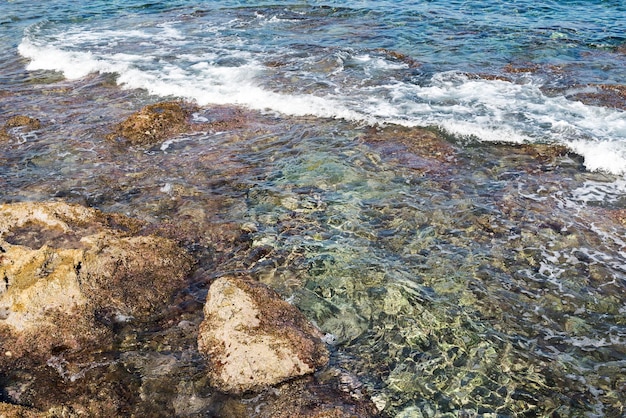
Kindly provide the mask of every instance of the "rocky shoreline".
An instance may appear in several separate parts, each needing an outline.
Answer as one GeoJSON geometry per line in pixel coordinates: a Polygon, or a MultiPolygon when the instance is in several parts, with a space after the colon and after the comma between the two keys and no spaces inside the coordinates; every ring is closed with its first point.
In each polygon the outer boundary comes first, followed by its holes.
{"type": "MultiPolygon", "coordinates": [[[[445,366],[453,381],[477,399],[506,405],[504,411],[533,411],[550,396],[539,387],[526,398],[508,387],[504,374],[517,371],[526,390],[538,380],[546,387],[566,376],[566,370],[553,372],[551,383],[514,363],[526,348],[508,346],[481,325],[466,325],[479,318],[487,324],[512,321],[520,336],[534,333],[508,317],[507,309],[539,290],[524,286],[524,268],[541,268],[541,238],[555,241],[563,253],[573,251],[581,260],[569,274],[604,284],[585,308],[619,318],[619,301],[611,295],[611,269],[581,255],[576,242],[594,239],[595,230],[578,232],[551,214],[564,208],[550,197],[560,187],[572,189],[594,179],[593,173],[582,179],[581,159],[562,147],[546,145],[473,145],[483,150],[469,157],[454,141],[433,130],[392,126],[360,128],[341,155],[366,176],[337,168],[338,163],[305,155],[306,170],[294,175],[291,165],[274,160],[276,146],[289,158],[304,153],[280,137],[281,129],[306,140],[311,131],[306,117],[291,126],[277,124],[275,117],[228,107],[200,108],[180,101],[149,104],[120,123],[109,121],[106,131],[97,131],[96,164],[108,164],[107,154],[132,160],[126,172],[112,164],[91,183],[52,177],[54,196],[44,201],[5,197],[0,216],[0,416],[49,417],[95,416],[346,417],[385,416],[407,394],[438,393],[434,383],[416,382],[415,375],[434,380],[445,366]],[[353,191],[367,186],[384,195],[387,185],[420,185],[424,201],[451,202],[464,209],[458,213],[428,212],[395,204],[378,207],[364,199],[352,203],[353,191]],[[391,277],[405,268],[395,264],[386,271],[377,271],[376,254],[389,250],[415,262],[414,283],[391,277]],[[493,188],[493,205],[480,206],[465,196],[484,183],[493,188]],[[537,194],[526,200],[506,182],[524,175],[537,194]],[[481,262],[466,249],[465,236],[474,245],[494,244],[489,261],[481,262]],[[323,180],[310,178],[311,185],[274,184],[292,176],[302,178],[316,170],[324,173],[323,180]],[[244,145],[259,156],[253,164],[238,158],[237,150],[244,145]],[[485,362],[507,366],[487,377],[476,372],[485,362]],[[432,301],[444,295],[467,311],[440,307],[432,301]],[[184,148],[193,135],[205,135],[202,151],[184,148]],[[352,268],[357,260],[371,259],[367,278],[352,268]],[[189,153],[190,161],[166,160],[168,151],[189,153]],[[468,328],[490,337],[473,347],[468,328]],[[228,147],[219,150],[210,141],[228,134],[228,147]],[[464,183],[462,167],[474,168],[478,176],[464,183]],[[354,348],[337,349],[356,341],[372,351],[356,352],[354,348]],[[476,377],[468,383],[453,373],[466,373],[465,364],[476,377]],[[363,374],[369,363],[382,365],[369,376],[363,374]],[[450,365],[428,362],[431,355],[450,361],[450,365]],[[491,394],[478,388],[498,381],[491,394]],[[157,152],[163,155],[160,166],[150,160],[157,152]],[[387,386],[378,394],[369,393],[384,381],[387,386]],[[432,257],[433,247],[447,256],[432,257]],[[262,171],[270,162],[279,168],[262,171]],[[461,276],[469,264],[470,278],[461,276]],[[525,251],[515,253],[519,240],[525,251]],[[388,167],[403,167],[399,175],[388,167]],[[505,292],[498,286],[508,279],[505,292]]],[[[6,121],[0,140],[12,147],[52,126],[36,118],[23,115],[6,121]]],[[[608,232],[624,226],[623,211],[618,205],[577,211],[580,224],[603,215],[598,227],[608,232]]],[[[566,312],[563,329],[583,335],[589,325],[575,318],[573,307],[551,298],[552,312],[566,312]]],[[[620,400],[607,388],[605,397],[619,409],[620,400]]],[[[45,195],[42,185],[29,184],[34,196],[45,195]]],[[[33,166],[54,164],[40,156],[33,166]]]]}
{"type": "MultiPolygon", "coordinates": [[[[148,325],[153,327],[165,316],[184,316],[176,300],[197,274],[202,276],[202,262],[184,247],[184,238],[179,242],[162,235],[181,237],[181,232],[164,225],[153,227],[138,219],[55,200],[47,202],[6,203],[0,205],[0,370],[3,388],[0,400],[0,417],[115,416],[139,413],[143,407],[140,392],[122,397],[116,392],[128,390],[129,376],[106,395],[93,398],[95,388],[109,378],[110,369],[125,368],[139,360],[124,358],[124,344],[148,325]]],[[[342,372],[328,372],[329,354],[320,332],[300,312],[265,285],[252,278],[220,277],[211,281],[201,324],[183,319],[164,330],[165,334],[187,334],[181,340],[198,342],[185,349],[194,352],[195,361],[206,361],[206,399],[167,407],[162,416],[189,416],[217,402],[220,416],[242,416],[246,407],[241,395],[264,393],[267,412],[259,416],[299,416],[332,417],[369,416],[375,414],[375,408],[365,396],[356,400],[338,389],[342,372]],[[296,379],[326,369],[323,377],[296,379]]],[[[177,101],[148,105],[115,127],[107,138],[112,141],[144,146],[161,142],[184,132],[211,128],[211,124],[193,125],[190,121],[192,106],[177,101]]],[[[4,141],[17,140],[18,132],[41,129],[39,120],[18,115],[5,123],[2,133],[4,141]]],[[[221,120],[216,125],[223,129],[242,123],[221,120]]],[[[192,383],[198,377],[188,376],[192,383]]]]}
{"type": "MultiPolygon", "coordinates": [[[[0,204],[0,275],[3,279],[0,294],[0,366],[1,375],[14,377],[48,368],[57,372],[57,384],[73,385],[87,379],[91,368],[109,368],[121,359],[93,362],[94,355],[110,350],[117,332],[131,333],[160,315],[182,289],[192,270],[193,262],[189,254],[172,240],[154,235],[133,234],[139,223],[120,215],[106,215],[96,210],[58,202],[0,204]]],[[[199,352],[205,355],[210,385],[219,393],[240,395],[282,386],[281,391],[290,392],[291,383],[282,383],[327,367],[328,353],[319,330],[311,325],[299,311],[265,286],[251,278],[246,279],[221,277],[211,283],[205,308],[205,318],[199,327],[183,320],[176,325],[180,332],[197,334],[199,352]]],[[[90,400],[86,405],[80,397],[55,406],[56,394],[30,387],[28,393],[4,392],[15,403],[26,402],[35,408],[0,402],[0,413],[10,416],[119,416],[123,410],[111,409],[120,399],[90,400]]],[[[374,409],[362,401],[362,406],[338,407],[333,399],[333,405],[318,404],[305,414],[296,411],[310,407],[294,404],[273,406],[271,416],[306,416],[343,417],[350,408],[360,409],[359,417],[374,409]]],[[[302,388],[303,382],[296,382],[294,387],[302,388]]]]}

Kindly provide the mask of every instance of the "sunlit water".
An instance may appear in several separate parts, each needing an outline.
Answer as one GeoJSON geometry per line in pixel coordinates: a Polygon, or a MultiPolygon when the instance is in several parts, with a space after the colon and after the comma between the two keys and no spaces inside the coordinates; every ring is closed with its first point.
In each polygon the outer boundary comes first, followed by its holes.
{"type": "MultiPolygon", "coordinates": [[[[17,113],[40,118],[44,128],[34,132],[16,131],[0,152],[1,201],[60,199],[134,216],[155,224],[173,223],[202,258],[179,307],[164,316],[198,325],[207,284],[221,274],[247,271],[294,303],[327,334],[333,365],[358,379],[385,417],[497,414],[501,416],[620,416],[626,401],[626,232],[625,223],[626,119],[623,101],[604,96],[606,84],[623,85],[625,15],[621,2],[554,2],[542,8],[531,2],[352,2],[278,6],[231,2],[171,3],[166,7],[130,2],[71,6],[59,1],[40,6],[15,2],[3,4],[1,121],[17,113]],[[143,105],[170,96],[193,100],[206,107],[194,116],[198,123],[237,114],[245,120],[237,130],[196,132],[152,147],[128,148],[103,140],[112,125],[143,105]],[[564,144],[577,154],[515,145],[524,143],[564,144]],[[255,225],[244,246],[228,240],[244,225],[255,225]]],[[[130,398],[143,413],[212,416],[220,401],[202,379],[203,363],[196,352],[194,336],[159,318],[157,324],[121,329],[114,350],[96,361],[67,371],[63,362],[52,358],[47,368],[67,385],[108,379],[137,390],[130,398]]],[[[3,399],[16,402],[27,377],[4,381],[3,399]]]]}

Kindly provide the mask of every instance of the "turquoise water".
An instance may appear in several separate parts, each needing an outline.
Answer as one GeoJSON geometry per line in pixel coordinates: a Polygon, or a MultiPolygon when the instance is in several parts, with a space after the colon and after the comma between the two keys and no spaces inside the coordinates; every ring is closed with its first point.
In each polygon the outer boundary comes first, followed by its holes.
{"type": "MultiPolygon", "coordinates": [[[[174,223],[201,261],[175,319],[198,324],[207,281],[221,274],[248,272],[294,303],[327,334],[333,366],[355,383],[377,405],[382,416],[620,416],[624,411],[626,340],[626,201],[625,6],[619,1],[533,1],[283,2],[45,2],[12,1],[0,4],[0,123],[17,113],[39,118],[44,128],[30,132],[18,129],[0,151],[0,201],[60,199],[134,216],[154,225],[174,223]],[[178,97],[204,106],[193,117],[198,123],[234,117],[242,121],[233,130],[196,132],[151,147],[122,149],[103,140],[113,125],[144,104],[178,97]],[[244,243],[230,240],[244,225],[253,225],[244,243]]],[[[192,334],[181,338],[175,328],[160,324],[119,330],[119,345],[93,366],[81,381],[87,387],[107,380],[138,389],[124,401],[141,412],[167,416],[220,416],[220,400],[203,381],[192,334]],[[172,366],[161,374],[152,365],[157,357],[172,366]],[[96,364],[116,364],[115,373],[96,364]]],[[[46,395],[15,395],[28,379],[44,379],[26,373],[2,379],[1,400],[41,406],[46,395]]],[[[263,399],[252,396],[238,401],[262,411],[263,399]]]]}
{"type": "MultiPolygon", "coordinates": [[[[9,44],[30,61],[29,69],[57,70],[69,78],[79,78],[94,72],[116,73],[118,83],[128,88],[144,88],[155,94],[181,96],[205,104],[239,104],[250,108],[273,110],[286,114],[344,118],[371,123],[396,123],[409,126],[438,126],[455,135],[476,137],[486,141],[563,143],[585,157],[588,169],[620,173],[626,172],[626,123],[623,110],[624,97],[610,87],[621,84],[625,58],[623,50],[624,5],[601,2],[535,4],[531,2],[413,2],[256,4],[240,3],[177,3],[159,4],[127,3],[123,6],[93,3],[77,8],[60,5],[51,12],[33,10],[32,20],[10,12],[5,26],[16,27],[9,44]]],[[[8,5],[19,9],[19,2],[8,5]]]]}

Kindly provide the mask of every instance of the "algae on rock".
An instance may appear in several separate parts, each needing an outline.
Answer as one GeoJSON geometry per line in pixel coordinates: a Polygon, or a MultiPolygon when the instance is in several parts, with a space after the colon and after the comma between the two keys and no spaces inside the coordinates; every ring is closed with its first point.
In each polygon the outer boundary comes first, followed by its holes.
{"type": "Polygon", "coordinates": [[[37,130],[41,128],[41,123],[38,119],[27,116],[21,115],[17,115],[10,118],[5,122],[4,126],[0,128],[0,142],[9,140],[12,136],[11,131],[16,129],[20,129],[24,131],[30,131],[37,130]]]}
{"type": "MultiPolygon", "coordinates": [[[[29,203],[0,204],[0,323],[1,347],[8,357],[28,356],[33,353],[44,354],[53,347],[66,347],[78,349],[85,340],[98,340],[102,338],[102,327],[95,323],[94,317],[107,311],[113,321],[126,321],[132,318],[146,318],[164,305],[177,289],[181,288],[192,264],[190,257],[173,241],[155,236],[131,236],[121,228],[117,229],[110,225],[110,218],[96,210],[61,202],[29,203]]],[[[116,220],[119,226],[125,222],[124,216],[116,220]]]]}
{"type": "Polygon", "coordinates": [[[274,292],[261,283],[232,277],[222,277],[213,282],[209,290],[205,307],[205,319],[201,325],[198,341],[200,351],[207,355],[210,366],[209,374],[214,386],[224,392],[235,394],[264,389],[289,379],[311,373],[328,362],[329,357],[327,349],[321,339],[322,335],[296,308],[284,301],[274,292]]]}
{"type": "Polygon", "coordinates": [[[124,121],[117,125],[112,133],[108,135],[108,139],[114,140],[120,137],[136,145],[152,144],[189,130],[189,126],[188,119],[195,108],[194,106],[180,102],[162,102],[146,106],[137,112],[134,113],[124,121]]]}

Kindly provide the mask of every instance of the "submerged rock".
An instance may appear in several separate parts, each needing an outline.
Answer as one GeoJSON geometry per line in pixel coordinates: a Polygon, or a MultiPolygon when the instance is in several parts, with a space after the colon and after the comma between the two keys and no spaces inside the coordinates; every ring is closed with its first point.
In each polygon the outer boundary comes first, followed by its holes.
{"type": "Polygon", "coordinates": [[[360,139],[375,149],[385,162],[392,162],[408,168],[421,174],[446,172],[449,168],[457,162],[457,149],[440,134],[423,128],[409,128],[400,126],[390,125],[383,127],[371,127],[360,139]]]}
{"type": "Polygon", "coordinates": [[[27,116],[21,115],[11,117],[4,125],[6,129],[17,127],[24,127],[31,130],[38,129],[42,126],[38,119],[27,116]]]}
{"type": "Polygon", "coordinates": [[[510,63],[505,66],[503,70],[508,73],[514,74],[525,73],[534,73],[538,72],[540,68],[538,64],[532,63],[525,63],[521,65],[514,65],[510,63]]]}
{"type": "Polygon", "coordinates": [[[579,87],[569,98],[573,100],[577,100],[585,104],[590,105],[609,107],[617,108],[622,110],[626,109],[626,85],[614,84],[586,84],[579,87]]]}
{"type": "Polygon", "coordinates": [[[96,210],[59,202],[44,203],[20,203],[0,205],[0,345],[3,361],[38,353],[46,356],[50,350],[80,349],[86,341],[99,341],[106,333],[101,324],[125,322],[133,318],[146,318],[165,303],[181,285],[191,266],[190,257],[172,241],[154,236],[130,236],[124,229],[133,228],[133,221],[124,217],[107,216],[96,210]]]}
{"type": "Polygon", "coordinates": [[[409,56],[403,53],[397,51],[391,50],[384,48],[378,48],[374,51],[384,54],[387,57],[394,60],[401,62],[405,64],[410,68],[418,68],[422,65],[420,63],[409,56]]]}
{"type": "Polygon", "coordinates": [[[11,136],[9,130],[16,128],[21,128],[27,131],[36,130],[41,128],[41,123],[38,119],[27,116],[22,115],[18,115],[12,117],[7,120],[2,128],[0,128],[0,141],[10,140],[11,136]]]}
{"type": "Polygon", "coordinates": [[[193,105],[181,102],[162,102],[146,106],[133,114],[124,121],[117,125],[112,133],[107,136],[108,140],[114,140],[121,137],[131,143],[137,145],[153,144],[172,137],[188,130],[190,126],[189,119],[192,113],[196,109],[193,105]]]}
{"type": "Polygon", "coordinates": [[[229,396],[221,400],[219,407],[216,411],[216,415],[225,418],[251,417],[262,418],[287,418],[291,417],[308,418],[350,418],[357,417],[364,418],[378,416],[379,411],[366,394],[360,393],[361,388],[349,391],[344,388],[342,376],[335,376],[343,373],[331,367],[317,374],[278,385],[275,389],[240,397],[229,396]]]}
{"type": "Polygon", "coordinates": [[[322,335],[296,308],[283,300],[274,292],[262,284],[257,282],[230,277],[221,277],[211,284],[204,310],[205,318],[200,327],[198,342],[199,350],[207,356],[210,365],[209,374],[213,385],[221,391],[234,394],[260,390],[292,378],[308,374],[325,365],[329,359],[328,351],[321,339],[322,335]]]}
{"type": "Polygon", "coordinates": [[[432,131],[422,128],[410,128],[394,125],[394,126],[370,128],[363,139],[367,143],[392,146],[396,146],[401,145],[405,147],[402,151],[393,149],[394,153],[409,152],[439,163],[450,163],[455,161],[457,152],[455,148],[441,135],[432,131]]]}

